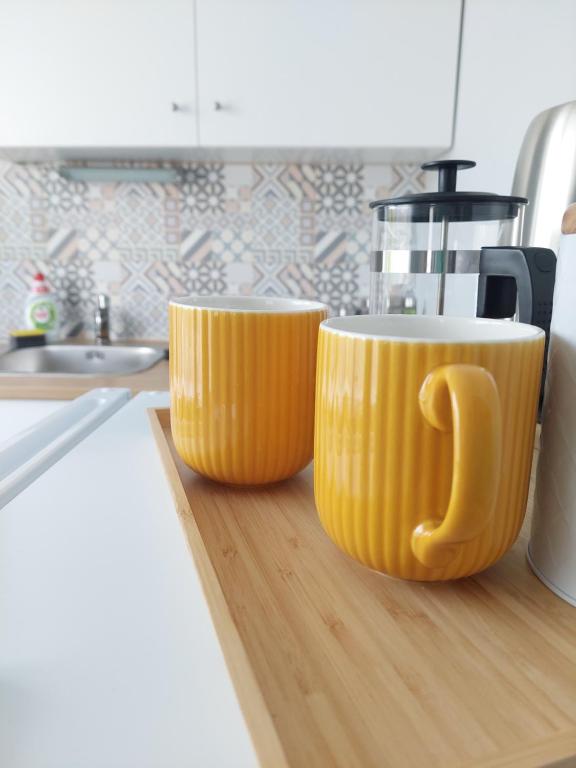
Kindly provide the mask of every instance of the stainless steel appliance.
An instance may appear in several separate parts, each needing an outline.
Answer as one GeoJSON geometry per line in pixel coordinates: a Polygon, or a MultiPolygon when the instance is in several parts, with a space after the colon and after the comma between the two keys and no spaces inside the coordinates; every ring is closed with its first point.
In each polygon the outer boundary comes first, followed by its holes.
{"type": "Polygon", "coordinates": [[[466,160],[443,160],[423,164],[422,169],[438,171],[438,191],[375,201],[371,205],[373,212],[373,246],[371,260],[370,313],[444,314],[515,319],[540,326],[549,332],[556,261],[553,251],[546,248],[520,247],[523,216],[528,200],[520,196],[505,196],[488,193],[456,191],[458,170],[474,167],[475,162],[466,160]]]}
{"type": "MultiPolygon", "coordinates": [[[[576,606],[576,357],[576,303],[574,299],[576,291],[576,220],[569,215],[564,218],[563,234],[559,244],[558,277],[554,298],[554,311],[551,324],[551,338],[549,360],[549,372],[542,414],[542,437],[536,485],[531,537],[528,550],[528,559],[534,571],[549,588],[565,600],[576,606]]],[[[576,206],[572,206],[571,215],[576,214],[576,206]]]]}
{"type": "Polygon", "coordinates": [[[550,248],[557,252],[563,213],[569,204],[576,201],[576,101],[572,101],[544,111],[536,116],[529,125],[518,158],[511,194],[527,197],[530,203],[525,213],[523,230],[520,243],[550,248]]]}

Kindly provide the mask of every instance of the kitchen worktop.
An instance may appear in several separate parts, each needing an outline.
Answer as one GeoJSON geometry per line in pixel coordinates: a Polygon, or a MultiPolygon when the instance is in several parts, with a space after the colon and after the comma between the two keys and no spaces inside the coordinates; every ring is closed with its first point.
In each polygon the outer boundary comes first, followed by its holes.
{"type": "MultiPolygon", "coordinates": [[[[133,395],[143,391],[161,391],[169,389],[168,372],[168,360],[163,360],[146,370],[135,374],[111,376],[36,375],[32,374],[0,376],[0,399],[66,400],[75,398],[91,389],[103,387],[117,387],[130,389],[133,395]]],[[[158,341],[135,340],[129,342],[119,341],[118,345],[127,343],[160,346],[158,341]]],[[[161,344],[167,348],[167,341],[161,344]]]]}
{"type": "Polygon", "coordinates": [[[314,504],[312,467],[276,486],[249,489],[222,486],[196,475],[180,461],[171,438],[168,411],[157,411],[151,418],[183,528],[199,572],[242,708],[263,766],[370,768],[421,766],[444,768],[576,766],[576,631],[574,608],[554,595],[532,573],[525,558],[534,476],[526,524],[515,546],[499,562],[480,574],[453,582],[422,583],[391,579],[364,567],[335,547],[322,530],[314,504]]]}
{"type": "Polygon", "coordinates": [[[148,420],[148,408],[168,409],[168,392],[139,394],[1,510],[0,539],[3,543],[0,651],[0,765],[15,768],[80,765],[86,768],[216,766],[220,768],[252,768],[261,766],[339,765],[538,766],[576,755],[573,609],[546,589],[531,573],[524,559],[527,525],[512,552],[483,574],[454,584],[425,585],[385,579],[342,555],[322,534],[313,504],[311,467],[292,480],[269,489],[240,491],[213,484],[188,472],[186,483],[193,506],[178,496],[176,506],[186,533],[181,532],[148,420]],[[211,567],[203,555],[198,522],[214,532],[211,567]],[[252,534],[261,531],[265,546],[259,550],[252,534]],[[383,691],[375,698],[363,675],[383,691]],[[227,666],[212,621],[221,635],[227,666]],[[237,603],[222,602],[222,590],[237,603]]]}
{"type": "Polygon", "coordinates": [[[4,768],[48,768],[81,766],[85,768],[255,768],[257,762],[214,630],[197,572],[188,554],[149,425],[147,407],[168,407],[169,393],[143,393],[134,398],[1,510],[2,574],[0,581],[0,765],[4,768]]]}

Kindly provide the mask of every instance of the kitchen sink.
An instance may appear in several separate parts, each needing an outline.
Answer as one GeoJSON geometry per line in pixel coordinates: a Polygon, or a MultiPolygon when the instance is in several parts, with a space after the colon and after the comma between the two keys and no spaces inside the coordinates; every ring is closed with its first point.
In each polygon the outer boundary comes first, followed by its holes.
{"type": "Polygon", "coordinates": [[[0,355],[0,374],[50,374],[91,376],[133,374],[146,370],[165,358],[166,350],[147,346],[89,345],[74,345],[56,344],[11,350],[0,355]]]}

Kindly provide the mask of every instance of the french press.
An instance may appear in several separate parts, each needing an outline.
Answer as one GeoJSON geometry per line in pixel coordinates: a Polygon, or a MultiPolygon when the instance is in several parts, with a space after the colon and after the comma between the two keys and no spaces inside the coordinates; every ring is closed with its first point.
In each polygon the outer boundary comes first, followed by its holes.
{"type": "Polygon", "coordinates": [[[556,263],[555,254],[547,248],[519,247],[524,209],[528,202],[526,198],[456,190],[458,170],[475,167],[475,162],[466,160],[442,160],[423,164],[421,169],[438,171],[438,192],[414,194],[372,202],[373,216],[373,248],[371,256],[370,313],[439,314],[496,318],[510,318],[540,326],[549,334],[556,263]]]}

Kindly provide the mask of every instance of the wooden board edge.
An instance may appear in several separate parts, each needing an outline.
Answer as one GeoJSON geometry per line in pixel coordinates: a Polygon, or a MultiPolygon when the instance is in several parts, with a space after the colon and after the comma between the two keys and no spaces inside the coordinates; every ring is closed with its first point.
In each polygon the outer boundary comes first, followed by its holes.
{"type": "Polygon", "coordinates": [[[201,582],[202,587],[237,697],[261,765],[273,768],[288,768],[289,764],[271,716],[244,647],[217,575],[198,528],[169,446],[165,438],[162,417],[167,409],[149,408],[148,414],[154,436],[175,504],[178,517],[201,582]]]}
{"type": "MultiPolygon", "coordinates": [[[[148,409],[152,429],[175,503],[176,509],[196,567],[236,693],[261,765],[273,768],[286,768],[289,764],[273,720],[244,647],[221,585],[203,541],[179,474],[178,466],[166,437],[169,409],[148,409]]],[[[568,768],[576,765],[576,730],[572,729],[509,749],[505,748],[489,757],[462,763],[463,768],[538,768],[543,765],[552,768],[568,768]]]]}
{"type": "Polygon", "coordinates": [[[549,768],[570,768],[576,764],[576,730],[573,729],[526,745],[520,749],[515,749],[508,753],[503,753],[491,759],[486,759],[474,764],[484,768],[541,768],[545,766],[549,768]]]}
{"type": "Polygon", "coordinates": [[[13,385],[8,385],[4,382],[0,382],[0,398],[7,400],[59,400],[63,401],[72,400],[89,391],[93,387],[79,387],[56,389],[49,389],[41,384],[29,386],[25,388],[13,385]]]}

